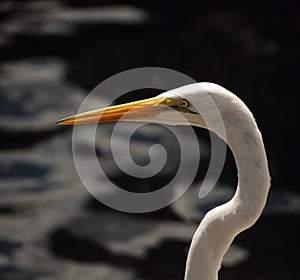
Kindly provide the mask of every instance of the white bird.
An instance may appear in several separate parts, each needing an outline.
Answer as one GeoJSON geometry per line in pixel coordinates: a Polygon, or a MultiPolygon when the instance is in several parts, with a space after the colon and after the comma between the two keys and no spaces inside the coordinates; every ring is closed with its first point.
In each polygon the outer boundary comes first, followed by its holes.
{"type": "Polygon", "coordinates": [[[118,120],[152,122],[173,125],[187,125],[174,111],[180,111],[191,125],[210,129],[226,141],[234,156],[238,172],[238,184],[236,192],[230,201],[213,209],[206,214],[193,236],[186,263],[185,280],[213,280],[218,279],[218,272],[221,266],[222,259],[236,235],[253,225],[260,216],[265,205],[270,185],[270,178],[265,150],[261,134],[252,114],[245,104],[235,95],[221,86],[211,83],[195,83],[162,93],[156,97],[120,105],[112,106],[76,115],[60,120],[58,124],[66,125],[81,124],[96,122],[113,122],[118,120]]]}

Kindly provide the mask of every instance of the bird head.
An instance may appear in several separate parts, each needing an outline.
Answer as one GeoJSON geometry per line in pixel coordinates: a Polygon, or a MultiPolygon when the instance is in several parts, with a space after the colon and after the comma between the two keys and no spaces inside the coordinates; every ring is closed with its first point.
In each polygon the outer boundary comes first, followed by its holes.
{"type": "Polygon", "coordinates": [[[215,102],[219,96],[213,92],[219,92],[221,88],[226,91],[224,88],[210,83],[196,83],[165,92],[155,97],[119,105],[111,106],[82,113],[59,120],[56,124],[65,125],[100,123],[122,121],[132,121],[158,123],[172,125],[185,125],[189,124],[207,128],[207,123],[215,121],[218,109],[215,102]],[[211,90],[215,87],[218,87],[218,90],[211,90]]]}

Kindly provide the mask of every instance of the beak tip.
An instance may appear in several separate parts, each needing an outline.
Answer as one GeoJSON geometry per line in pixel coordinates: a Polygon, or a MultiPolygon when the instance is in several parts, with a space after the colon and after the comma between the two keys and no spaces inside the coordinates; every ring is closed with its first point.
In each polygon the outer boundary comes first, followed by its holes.
{"type": "Polygon", "coordinates": [[[69,124],[66,122],[70,119],[68,118],[65,118],[61,119],[57,121],[56,122],[57,125],[64,125],[69,124]]]}

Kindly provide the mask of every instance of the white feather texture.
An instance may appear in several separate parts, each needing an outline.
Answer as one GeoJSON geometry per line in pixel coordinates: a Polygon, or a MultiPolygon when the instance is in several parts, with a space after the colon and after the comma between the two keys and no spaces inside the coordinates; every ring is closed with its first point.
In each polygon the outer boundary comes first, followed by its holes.
{"type": "MultiPolygon", "coordinates": [[[[202,115],[192,114],[187,114],[186,118],[195,126],[209,128],[223,139],[231,149],[234,156],[238,172],[238,185],[234,197],[228,202],[215,208],[206,214],[195,233],[189,251],[186,267],[185,280],[214,280],[218,278],[218,272],[221,266],[221,262],[223,257],[236,235],[253,225],[260,215],[265,205],[270,185],[270,179],[266,155],[261,134],[259,130],[252,114],[245,104],[235,95],[221,86],[211,83],[198,83],[191,85],[185,86],[162,94],[161,96],[170,97],[178,97],[183,98],[189,101],[193,110],[199,111],[202,115]],[[221,128],[219,121],[218,114],[220,114],[225,130],[225,135],[221,128]],[[213,102],[216,106],[212,106],[213,102]]],[[[174,119],[168,124],[179,124],[174,119]]]]}
{"type": "Polygon", "coordinates": [[[58,123],[68,125],[77,123],[108,122],[121,120],[150,122],[174,125],[193,125],[208,129],[214,132],[228,144],[234,156],[238,172],[238,184],[235,194],[229,202],[215,208],[206,214],[195,233],[193,237],[188,256],[186,266],[185,280],[217,280],[221,262],[223,257],[236,235],[254,224],[261,214],[265,206],[270,184],[270,179],[266,155],[261,134],[252,114],[245,104],[235,95],[221,86],[211,83],[195,83],[166,92],[154,98],[91,111],[80,114],[58,121],[58,123]]]}

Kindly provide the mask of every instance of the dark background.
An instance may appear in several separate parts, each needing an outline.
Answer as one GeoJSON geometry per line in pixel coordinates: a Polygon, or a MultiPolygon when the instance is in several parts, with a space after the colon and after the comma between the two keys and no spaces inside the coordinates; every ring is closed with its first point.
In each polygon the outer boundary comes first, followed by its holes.
{"type": "MultiPolygon", "coordinates": [[[[165,236],[147,245],[141,258],[116,252],[105,246],[106,239],[100,235],[103,229],[115,224],[119,232],[131,224],[132,229],[126,237],[119,235],[115,239],[137,239],[147,231],[151,238],[151,225],[173,222],[181,226],[194,227],[198,221],[187,222],[170,207],[151,213],[138,215],[119,213],[102,205],[88,195],[76,175],[71,158],[71,129],[54,126],[55,121],[77,110],[85,95],[103,80],[122,71],[138,67],[154,66],[169,68],[185,73],[198,81],[215,82],[235,92],[249,107],[255,116],[264,137],[272,179],[272,190],[276,195],[273,201],[276,211],[262,217],[255,227],[238,236],[234,243],[248,250],[248,257],[237,265],[221,268],[220,279],[289,279],[298,277],[299,228],[298,143],[298,126],[300,24],[299,9],[295,2],[290,1],[239,6],[233,1],[199,1],[195,3],[191,1],[90,1],[1,1],[0,6],[0,113],[2,120],[0,124],[1,141],[0,162],[0,279],[183,279],[184,263],[190,240],[165,236]],[[118,7],[122,5],[136,10],[125,20],[118,20],[118,16],[91,19],[85,14],[88,10],[118,7]],[[57,164],[67,165],[74,181],[59,181],[51,180],[49,171],[57,164]],[[54,64],[66,67],[61,78],[55,79],[55,67],[50,69],[54,64]],[[75,185],[80,195],[73,195],[69,185],[75,185]],[[85,227],[88,234],[78,233],[76,229],[85,227]],[[70,158],[69,163],[61,162],[63,157],[70,158]],[[72,97],[72,86],[78,98],[72,97]],[[33,99],[33,109],[28,109],[33,99]]],[[[230,152],[220,182],[232,185],[236,184],[234,163],[230,152]]],[[[207,142],[207,134],[200,130],[196,130],[198,136],[207,142]]],[[[122,174],[115,180],[132,182],[132,178],[127,178],[122,174]]],[[[142,95],[153,96],[158,93],[150,90],[142,95]]],[[[148,180],[146,190],[151,190],[152,182],[148,180]]],[[[198,178],[200,182],[202,174],[200,169],[198,178]]]]}

